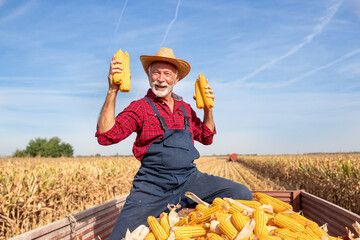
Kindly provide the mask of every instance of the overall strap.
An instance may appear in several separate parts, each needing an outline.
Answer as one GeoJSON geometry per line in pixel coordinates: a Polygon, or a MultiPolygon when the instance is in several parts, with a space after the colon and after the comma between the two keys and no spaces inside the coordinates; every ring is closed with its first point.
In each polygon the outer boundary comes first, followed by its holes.
{"type": "Polygon", "coordinates": [[[163,117],[161,116],[160,115],[157,109],[153,103],[149,98],[145,97],[144,98],[149,104],[152,108],[155,113],[155,114],[158,118],[164,131],[167,130],[168,130],[166,123],[163,117]]]}
{"type": "Polygon", "coordinates": [[[185,126],[189,126],[189,117],[188,117],[184,107],[181,103],[181,105],[182,110],[184,117],[184,124],[185,126]]]}

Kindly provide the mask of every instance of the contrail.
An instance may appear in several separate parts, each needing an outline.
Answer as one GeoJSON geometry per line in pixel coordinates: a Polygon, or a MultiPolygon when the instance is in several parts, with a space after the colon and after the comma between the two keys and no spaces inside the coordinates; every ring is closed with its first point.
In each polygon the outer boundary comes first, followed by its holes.
{"type": "Polygon", "coordinates": [[[332,66],[349,58],[360,53],[360,48],[359,48],[339,58],[332,62],[322,66],[320,66],[308,72],[307,72],[300,76],[292,79],[282,84],[282,86],[285,86],[291,84],[300,80],[321,70],[326,69],[332,66]]]}
{"type": "Polygon", "coordinates": [[[307,44],[311,42],[313,38],[320,34],[325,27],[330,21],[338,10],[343,1],[344,0],[340,0],[329,8],[327,14],[321,18],[321,20],[319,24],[315,26],[312,32],[312,33],[305,37],[303,41],[299,44],[290,49],[290,50],[283,55],[274,59],[269,62],[264,64],[260,68],[249,74],[248,74],[239,80],[241,81],[245,81],[253,77],[259,73],[269,68],[275,64],[283,59],[288,57],[294,54],[307,44]]]}
{"type": "Polygon", "coordinates": [[[121,22],[124,12],[128,2],[128,0],[126,0],[123,7],[121,12],[117,23],[115,29],[114,35],[116,36],[116,35],[118,31],[119,26],[121,22]]]}
{"type": "Polygon", "coordinates": [[[181,0],[178,0],[178,3],[176,8],[175,15],[173,19],[168,26],[164,36],[163,39],[163,40],[160,47],[163,46],[166,40],[168,33],[170,30],[172,26],[176,20],[178,15],[178,10],[180,6],[181,0]]]}
{"type": "MultiPolygon", "coordinates": [[[[0,18],[0,24],[6,22],[10,21],[28,12],[33,5],[35,4],[36,0],[32,0],[30,1],[29,1],[25,4],[21,6],[16,9],[10,14],[4,17],[0,18]]],[[[6,1],[5,0],[1,0],[0,3],[0,7],[6,3],[6,1]]]]}
{"type": "Polygon", "coordinates": [[[359,48],[355,50],[354,50],[335,60],[327,64],[318,67],[301,75],[301,76],[293,78],[285,82],[279,83],[272,83],[264,85],[264,84],[251,83],[247,83],[246,86],[248,86],[262,88],[268,89],[269,88],[277,88],[284,87],[296,82],[309,76],[317,72],[328,68],[349,58],[360,53],[360,48],[359,48]]]}
{"type": "Polygon", "coordinates": [[[125,10],[128,2],[128,0],[126,0],[120,14],[119,18],[115,27],[113,42],[113,44],[114,44],[118,30],[123,16],[125,10]]]}

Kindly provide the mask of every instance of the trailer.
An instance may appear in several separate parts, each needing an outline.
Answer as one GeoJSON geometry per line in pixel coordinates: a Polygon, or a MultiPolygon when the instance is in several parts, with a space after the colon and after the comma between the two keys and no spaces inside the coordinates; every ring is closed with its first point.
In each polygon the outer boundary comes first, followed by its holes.
{"type": "MultiPolygon", "coordinates": [[[[126,200],[126,195],[105,203],[91,208],[73,215],[69,215],[62,219],[41,227],[22,234],[12,238],[9,240],[33,240],[31,239],[41,240],[104,240],[108,238],[126,200]]],[[[352,225],[356,221],[360,223],[360,216],[336,205],[307,192],[303,190],[285,191],[271,191],[253,190],[253,195],[257,192],[262,192],[292,205],[295,212],[302,211],[304,216],[318,223],[320,226],[327,223],[328,229],[328,233],[333,236],[342,236],[347,235],[347,228],[352,232],[356,232],[352,225]]],[[[182,209],[181,212],[185,214],[193,209],[182,209]]]]}

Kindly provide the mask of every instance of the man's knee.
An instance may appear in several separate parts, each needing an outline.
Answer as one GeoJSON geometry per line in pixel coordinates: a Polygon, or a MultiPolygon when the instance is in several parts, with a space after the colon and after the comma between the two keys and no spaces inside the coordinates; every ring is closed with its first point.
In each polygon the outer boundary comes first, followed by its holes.
{"type": "Polygon", "coordinates": [[[237,183],[231,188],[232,194],[231,194],[233,199],[248,200],[252,200],[253,198],[253,196],[250,190],[244,185],[237,183]]]}

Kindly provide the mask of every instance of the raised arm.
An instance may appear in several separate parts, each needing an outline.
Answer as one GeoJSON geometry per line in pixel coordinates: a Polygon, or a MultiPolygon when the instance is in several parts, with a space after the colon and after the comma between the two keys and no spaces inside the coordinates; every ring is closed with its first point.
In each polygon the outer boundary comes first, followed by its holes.
{"type": "Polygon", "coordinates": [[[98,120],[98,128],[100,133],[106,132],[112,128],[115,123],[115,106],[117,94],[119,90],[119,85],[114,84],[113,81],[113,74],[117,72],[119,73],[122,71],[122,67],[118,64],[115,63],[121,63],[121,61],[119,60],[115,60],[115,53],[110,64],[110,69],[108,75],[108,79],[109,87],[105,101],[105,102],[101,110],[98,120]]]}

